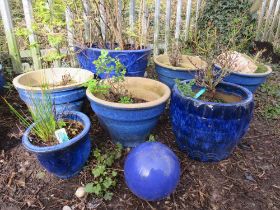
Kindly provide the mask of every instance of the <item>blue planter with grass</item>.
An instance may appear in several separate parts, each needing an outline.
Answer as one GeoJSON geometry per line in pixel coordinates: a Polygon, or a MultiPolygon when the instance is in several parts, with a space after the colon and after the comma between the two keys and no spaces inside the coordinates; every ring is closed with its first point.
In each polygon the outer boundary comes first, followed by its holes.
{"type": "Polygon", "coordinates": [[[81,133],[75,137],[66,142],[52,146],[41,147],[33,145],[29,138],[31,131],[35,124],[32,124],[25,132],[22,138],[22,142],[25,148],[29,151],[35,154],[41,165],[49,172],[60,178],[67,179],[72,177],[78,174],[82,169],[86,162],[89,157],[91,149],[91,143],[89,134],[90,126],[90,121],[88,117],[84,114],[80,112],[73,112],[64,113],[60,118],[74,120],[80,122],[84,127],[81,133]]]}
{"type": "Polygon", "coordinates": [[[223,79],[223,81],[232,83],[240,85],[248,89],[253,93],[266,81],[267,77],[271,74],[272,70],[268,65],[267,68],[267,72],[263,73],[254,73],[250,74],[242,73],[232,72],[227,76],[223,79]]]}
{"type": "Polygon", "coordinates": [[[189,97],[183,96],[176,86],[178,85],[174,85],[171,100],[170,111],[173,130],[175,135],[177,144],[180,149],[188,154],[190,158],[205,162],[219,161],[227,158],[232,152],[234,148],[239,142],[248,129],[253,113],[254,102],[252,93],[248,89],[232,83],[221,82],[217,87],[217,91],[229,95],[234,95],[240,97],[242,101],[231,103],[221,103],[207,102],[189,97]]]}
{"type": "MultiPolygon", "coordinates": [[[[151,53],[151,49],[149,48],[145,48],[147,49],[135,50],[106,50],[108,51],[108,55],[114,58],[118,58],[122,64],[126,67],[126,76],[139,77],[143,77],[148,64],[149,57],[151,53]]],[[[98,59],[98,58],[101,54],[102,49],[96,48],[87,48],[83,49],[78,47],[76,47],[77,56],[80,66],[84,69],[90,70],[91,72],[96,73],[96,68],[93,62],[98,59]]],[[[106,74],[101,74],[99,75],[102,79],[106,78],[106,74]]],[[[114,71],[110,76],[110,77],[114,75],[114,71]]]]}

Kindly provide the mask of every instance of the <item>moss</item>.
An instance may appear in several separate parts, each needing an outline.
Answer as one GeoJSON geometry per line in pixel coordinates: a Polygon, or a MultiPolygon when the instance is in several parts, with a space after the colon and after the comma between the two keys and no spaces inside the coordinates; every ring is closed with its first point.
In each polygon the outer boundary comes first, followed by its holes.
{"type": "Polygon", "coordinates": [[[258,63],[257,68],[255,72],[256,73],[263,73],[267,72],[267,67],[263,64],[259,64],[258,63]]]}

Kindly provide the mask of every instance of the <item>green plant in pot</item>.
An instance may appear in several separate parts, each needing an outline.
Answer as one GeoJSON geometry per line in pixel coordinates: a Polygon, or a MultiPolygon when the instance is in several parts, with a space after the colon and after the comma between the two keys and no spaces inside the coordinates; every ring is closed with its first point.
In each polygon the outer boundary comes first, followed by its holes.
{"type": "Polygon", "coordinates": [[[173,130],[178,147],[183,151],[187,153],[190,158],[205,162],[219,161],[229,157],[234,148],[240,141],[242,137],[246,132],[249,126],[250,121],[252,117],[254,103],[252,93],[245,88],[231,83],[222,82],[223,77],[229,72],[229,68],[235,60],[229,59],[230,53],[224,50],[223,56],[219,57],[219,61],[212,59],[216,56],[211,52],[218,52],[217,48],[208,52],[211,57],[206,58],[208,64],[206,68],[200,71],[196,76],[194,80],[177,81],[175,86],[173,87],[170,108],[170,112],[173,130]],[[219,62],[221,69],[214,65],[219,62]]]}
{"type": "Polygon", "coordinates": [[[174,83],[174,79],[186,80],[187,79],[193,79],[200,68],[201,69],[202,69],[206,67],[206,62],[198,56],[192,55],[182,55],[182,47],[179,47],[183,44],[181,42],[174,40],[173,40],[170,48],[168,54],[164,54],[156,56],[154,56],[155,68],[157,73],[159,77],[159,80],[167,85],[171,88],[173,87],[174,83]]]}
{"type": "Polygon", "coordinates": [[[145,141],[148,136],[157,123],[159,117],[165,108],[166,102],[170,95],[170,89],[166,85],[154,80],[140,77],[125,77],[125,68],[118,59],[110,57],[108,52],[103,50],[98,59],[93,63],[97,66],[97,74],[106,72],[108,76],[113,70],[117,73],[115,76],[103,80],[99,79],[93,79],[86,84],[87,88],[87,96],[91,104],[92,109],[96,114],[101,124],[109,133],[113,141],[121,144],[126,147],[133,147],[145,141]],[[113,62],[115,67],[111,67],[113,62]]]}
{"type": "Polygon", "coordinates": [[[90,125],[90,121],[88,117],[82,113],[74,111],[57,114],[52,103],[51,99],[44,89],[42,92],[43,98],[40,100],[32,99],[33,106],[29,110],[32,119],[20,112],[16,109],[4,99],[11,110],[19,119],[21,123],[26,129],[22,139],[23,146],[30,152],[34,153],[42,166],[51,173],[61,178],[65,179],[70,178],[78,174],[86,162],[89,156],[91,148],[91,144],[89,136],[90,125]]]}

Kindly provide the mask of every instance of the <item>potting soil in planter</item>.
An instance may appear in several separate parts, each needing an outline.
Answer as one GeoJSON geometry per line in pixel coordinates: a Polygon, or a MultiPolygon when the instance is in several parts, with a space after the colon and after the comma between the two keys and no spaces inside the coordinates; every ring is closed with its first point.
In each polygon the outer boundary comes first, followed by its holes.
{"type": "MultiPolygon", "coordinates": [[[[67,135],[70,140],[79,134],[83,130],[84,126],[79,122],[72,120],[64,120],[65,126],[63,127],[66,131],[67,135]]],[[[42,147],[47,146],[51,146],[59,144],[61,144],[55,136],[54,134],[53,139],[50,140],[45,142],[38,138],[36,134],[33,132],[30,133],[29,139],[32,144],[36,146],[42,147]]]]}

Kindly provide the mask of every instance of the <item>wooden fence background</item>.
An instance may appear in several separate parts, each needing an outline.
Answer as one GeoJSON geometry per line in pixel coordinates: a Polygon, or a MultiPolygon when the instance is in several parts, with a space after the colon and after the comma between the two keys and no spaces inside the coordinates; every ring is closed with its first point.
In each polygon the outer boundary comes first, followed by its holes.
{"type": "MultiPolygon", "coordinates": [[[[154,22],[153,27],[153,42],[150,43],[153,48],[154,54],[158,54],[159,49],[163,49],[166,53],[170,38],[174,36],[175,38],[183,37],[187,39],[191,30],[195,30],[197,21],[201,11],[200,9],[203,0],[177,0],[176,10],[172,10],[172,4],[175,0],[154,0],[153,11],[154,22]],[[171,30],[170,21],[175,14],[175,31],[171,30]],[[164,31],[164,42],[160,43],[159,40],[160,31],[164,31]],[[161,28],[160,17],[165,16],[164,28],[161,28]],[[163,14],[161,11],[162,4],[165,4],[166,10],[163,14]],[[186,5],[183,8],[182,4],[186,5]]],[[[32,57],[34,68],[38,69],[42,67],[40,56],[47,50],[45,49],[39,49],[39,47],[32,47],[30,51],[19,51],[17,41],[15,36],[9,0],[0,0],[0,9],[10,56],[12,61],[14,71],[21,72],[22,66],[21,61],[21,57],[32,57]]],[[[258,40],[269,41],[279,45],[280,39],[280,17],[279,13],[280,5],[280,0],[263,0],[260,8],[258,12],[258,24],[256,34],[258,40]]],[[[31,32],[29,39],[30,44],[35,43],[36,41],[36,36],[32,31],[32,23],[33,19],[32,10],[32,0],[22,0],[22,6],[24,13],[26,26],[31,32]]],[[[73,27],[69,24],[71,21],[71,12],[69,8],[67,8],[65,14],[67,25],[67,38],[69,46],[73,46],[73,27]]],[[[136,18],[136,9],[136,0],[130,0],[129,5],[129,24],[131,29],[133,30],[136,18]]],[[[84,19],[85,29],[87,32],[89,23],[87,17],[89,10],[88,0],[81,0],[84,8],[84,19]]],[[[146,0],[143,1],[144,13],[142,17],[142,25],[146,27],[148,19],[148,10],[146,6],[146,0]]],[[[101,14],[100,21],[103,37],[105,37],[105,23],[101,20],[106,18],[103,12],[101,14]]],[[[122,0],[118,0],[120,8],[122,4],[122,0]]],[[[52,0],[48,0],[48,4],[52,2],[52,0]]],[[[55,63],[55,66],[59,66],[59,63],[55,63]]]]}

